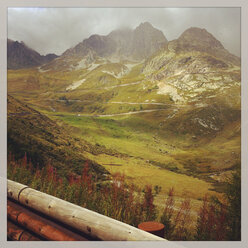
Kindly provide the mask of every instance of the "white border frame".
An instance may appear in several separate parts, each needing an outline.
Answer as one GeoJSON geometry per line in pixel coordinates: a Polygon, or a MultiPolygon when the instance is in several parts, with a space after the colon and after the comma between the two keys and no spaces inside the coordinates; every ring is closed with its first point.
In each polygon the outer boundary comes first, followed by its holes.
{"type": "Polygon", "coordinates": [[[248,105],[248,100],[247,96],[248,90],[248,31],[247,27],[248,21],[248,0],[155,0],[151,1],[147,0],[68,0],[0,0],[0,80],[0,138],[0,169],[0,224],[1,228],[0,237],[0,247],[4,248],[13,247],[33,248],[35,245],[37,248],[52,247],[64,247],[62,248],[79,247],[95,248],[102,247],[110,248],[123,247],[128,247],[132,248],[141,247],[162,247],[166,248],[175,247],[184,247],[188,248],[195,247],[213,247],[222,248],[248,247],[248,200],[247,196],[248,186],[248,122],[248,115],[247,111],[248,105]],[[113,241],[109,242],[96,242],[92,241],[88,242],[51,242],[47,241],[37,242],[7,242],[7,221],[6,208],[7,204],[6,199],[7,186],[6,177],[7,151],[7,87],[7,7],[127,7],[218,7],[241,7],[241,74],[242,82],[241,87],[242,99],[241,110],[242,114],[241,119],[241,137],[242,185],[242,226],[241,228],[242,238],[241,242],[220,241],[216,242],[198,241],[176,242],[154,242],[150,241],[146,242],[142,241],[130,242],[117,242],[113,241]]]}

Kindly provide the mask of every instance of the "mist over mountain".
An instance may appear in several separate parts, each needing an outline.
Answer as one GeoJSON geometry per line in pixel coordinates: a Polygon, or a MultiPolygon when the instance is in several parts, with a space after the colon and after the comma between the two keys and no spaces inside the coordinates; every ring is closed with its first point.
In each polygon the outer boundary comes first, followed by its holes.
{"type": "Polygon", "coordinates": [[[133,30],[129,29],[122,29],[113,31],[106,36],[97,35],[97,34],[91,36],[80,43],[73,48],[69,49],[64,52],[62,56],[71,56],[75,55],[80,56],[84,56],[90,51],[101,57],[117,57],[125,59],[141,60],[146,58],[151,55],[158,50],[168,42],[161,30],[154,28],[150,23],[146,22],[140,24],[137,28],[133,30]]]}
{"type": "Polygon", "coordinates": [[[124,26],[134,29],[142,22],[149,22],[155,27],[164,32],[168,40],[173,40],[178,38],[181,33],[188,28],[196,26],[207,30],[217,38],[224,46],[227,50],[240,57],[240,8],[213,8],[209,7],[199,8],[123,8],[105,8],[103,12],[103,8],[8,8],[8,37],[13,40],[23,41],[29,46],[43,55],[50,53],[54,53],[60,55],[67,49],[76,45],[93,34],[107,35],[112,31],[124,26]]]}
{"type": "Polygon", "coordinates": [[[212,70],[217,71],[221,69],[227,69],[233,66],[240,66],[240,58],[228,52],[218,40],[211,34],[204,29],[196,28],[190,28],[185,31],[182,34],[178,39],[168,42],[168,43],[164,50],[160,51],[160,53],[155,55],[151,59],[146,60],[143,72],[147,74],[152,74],[154,78],[160,80],[168,76],[180,73],[180,74],[189,73],[203,73],[208,72],[212,70]]]}
{"type": "Polygon", "coordinates": [[[53,54],[48,54],[44,56],[39,54],[39,53],[25,45],[25,44],[26,43],[22,42],[15,41],[8,39],[7,44],[7,56],[8,60],[7,61],[7,65],[8,69],[18,69],[32,67],[41,65],[45,63],[47,63],[58,57],[57,55],[53,54]]]}
{"type": "Polygon", "coordinates": [[[240,60],[241,59],[236,56],[231,54],[227,51],[219,40],[218,40],[211,34],[205,29],[198,28],[194,27],[191,27],[183,32],[178,39],[171,42],[170,44],[170,48],[175,50],[176,52],[185,51],[183,52],[196,51],[203,52],[211,54],[214,56],[222,58],[223,60],[227,60],[235,64],[240,65],[240,60]]]}
{"type": "MultiPolygon", "coordinates": [[[[186,30],[180,35],[178,39],[168,42],[163,32],[155,28],[148,22],[144,22],[134,29],[124,28],[112,31],[107,35],[101,35],[95,34],[84,40],[75,46],[66,50],[57,60],[53,60],[58,57],[54,54],[49,54],[43,57],[39,53],[28,47],[22,41],[21,43],[8,40],[8,69],[16,69],[43,65],[46,64],[44,68],[65,69],[74,68],[77,64],[76,68],[85,68],[91,64],[99,58],[103,58],[113,62],[128,60],[131,61],[139,61],[146,60],[150,57],[159,52],[168,51],[178,53],[185,52],[193,52],[206,53],[221,60],[217,63],[222,63],[229,62],[235,65],[240,65],[240,58],[228,52],[221,43],[211,34],[205,29],[193,27],[186,30]]],[[[206,62],[213,63],[213,58],[206,62]]]]}

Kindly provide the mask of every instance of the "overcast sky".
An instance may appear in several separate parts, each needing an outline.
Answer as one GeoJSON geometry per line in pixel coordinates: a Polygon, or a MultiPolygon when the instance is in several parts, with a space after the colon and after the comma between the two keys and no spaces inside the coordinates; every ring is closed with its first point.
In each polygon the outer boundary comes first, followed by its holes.
{"type": "Polygon", "coordinates": [[[55,53],[59,55],[69,48],[74,46],[83,40],[93,34],[106,35],[113,30],[123,27],[135,28],[142,22],[148,21],[155,27],[162,31],[168,40],[172,40],[178,38],[182,32],[191,27],[196,27],[205,28],[211,33],[232,53],[240,56],[240,8],[9,8],[8,13],[8,38],[15,40],[23,41],[30,47],[34,49],[43,55],[49,53],[55,53]]]}

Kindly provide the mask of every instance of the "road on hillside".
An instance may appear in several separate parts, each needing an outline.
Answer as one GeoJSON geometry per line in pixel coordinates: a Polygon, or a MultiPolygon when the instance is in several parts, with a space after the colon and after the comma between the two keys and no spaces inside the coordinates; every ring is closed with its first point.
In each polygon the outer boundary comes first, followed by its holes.
{"type": "Polygon", "coordinates": [[[158,111],[163,111],[168,109],[151,109],[153,110],[149,110],[133,111],[123,113],[111,114],[95,115],[78,114],[77,115],[78,117],[82,116],[80,117],[112,117],[126,115],[130,115],[142,113],[146,113],[158,111]]]}

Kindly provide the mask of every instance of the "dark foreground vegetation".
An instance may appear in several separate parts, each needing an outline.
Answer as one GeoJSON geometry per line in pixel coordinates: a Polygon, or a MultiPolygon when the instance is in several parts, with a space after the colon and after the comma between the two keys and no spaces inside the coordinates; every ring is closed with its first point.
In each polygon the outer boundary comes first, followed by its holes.
{"type": "Polygon", "coordinates": [[[197,214],[197,223],[192,229],[191,222],[191,207],[189,198],[182,201],[179,208],[175,207],[174,189],[172,187],[165,198],[164,210],[162,216],[159,216],[158,210],[154,204],[154,200],[157,190],[148,185],[144,189],[140,189],[132,185],[125,184],[125,176],[120,174],[116,174],[112,176],[112,180],[106,181],[99,181],[99,179],[91,174],[88,162],[82,165],[82,172],[80,177],[74,173],[69,173],[63,177],[59,176],[55,168],[49,163],[41,169],[33,164],[28,158],[26,154],[22,159],[16,160],[14,156],[9,153],[8,160],[8,179],[16,181],[28,185],[33,188],[38,190],[92,210],[137,227],[140,222],[155,220],[162,222],[165,226],[165,238],[169,240],[241,240],[241,181],[240,170],[235,173],[229,183],[226,184],[225,194],[223,199],[204,197],[202,205],[197,214]]]}

